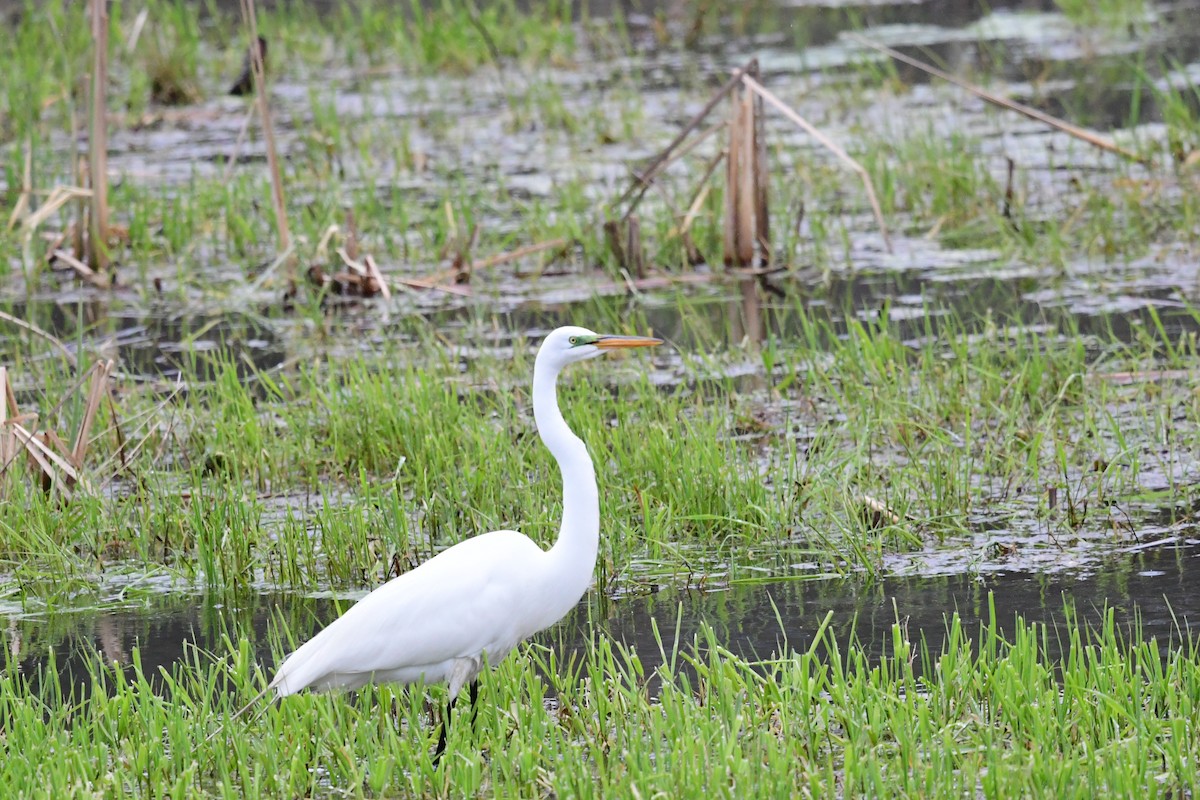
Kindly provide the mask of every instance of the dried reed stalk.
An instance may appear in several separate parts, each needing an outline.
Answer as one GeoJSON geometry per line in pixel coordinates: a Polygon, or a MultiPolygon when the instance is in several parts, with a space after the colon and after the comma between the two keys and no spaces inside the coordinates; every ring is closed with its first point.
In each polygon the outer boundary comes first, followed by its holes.
{"type": "Polygon", "coordinates": [[[7,228],[12,231],[18,221],[26,218],[29,214],[30,205],[32,194],[32,153],[33,143],[31,137],[26,142],[21,191],[17,202],[14,206],[9,218],[7,228]]]}
{"type": "Polygon", "coordinates": [[[755,162],[754,121],[754,101],[749,91],[738,91],[733,93],[733,102],[730,111],[730,144],[725,164],[725,266],[749,266],[754,259],[755,233],[755,199],[757,195],[755,181],[758,171],[755,162]]]}
{"type": "Polygon", "coordinates": [[[859,175],[881,232],[885,246],[889,253],[894,252],[880,206],[869,174],[861,164],[846,153],[840,146],[810,123],[754,79],[747,75],[742,75],[741,80],[750,90],[762,97],[765,102],[773,106],[792,122],[805,131],[859,175]]]}
{"type": "Polygon", "coordinates": [[[93,42],[93,62],[90,113],[89,156],[90,184],[92,191],[87,260],[95,271],[102,272],[108,269],[107,135],[106,100],[108,41],[109,26],[106,0],[92,0],[90,17],[93,42]]]}
{"type": "Polygon", "coordinates": [[[5,395],[0,405],[0,473],[4,473],[23,448],[40,473],[43,485],[48,488],[56,486],[69,498],[72,487],[83,480],[82,470],[89,442],[89,436],[101,404],[108,398],[115,419],[109,380],[114,368],[114,361],[109,360],[96,362],[62,397],[47,417],[53,417],[68,399],[90,378],[91,383],[85,403],[84,414],[72,446],[68,446],[56,432],[50,429],[39,431],[39,416],[35,413],[20,414],[6,368],[0,367],[0,390],[5,395]]]}
{"type": "Polygon", "coordinates": [[[989,103],[1016,112],[1104,150],[1139,163],[1148,164],[1150,159],[1123,148],[1104,136],[1059,119],[1034,108],[998,95],[946,72],[858,34],[848,34],[850,39],[884,54],[894,59],[951,83],[972,93],[989,103]]]}
{"type": "Polygon", "coordinates": [[[40,337],[51,343],[61,352],[68,363],[73,367],[77,366],[77,360],[73,353],[67,348],[63,342],[48,332],[33,323],[28,322],[6,312],[0,311],[0,320],[6,321],[40,337]]]}
{"type": "MultiPolygon", "coordinates": [[[[761,96],[753,95],[753,144],[755,173],[754,178],[755,195],[754,200],[756,229],[755,238],[760,255],[760,265],[767,266],[771,259],[770,236],[769,193],[769,173],[766,154],[766,139],[764,106],[761,96]]],[[[756,64],[751,76],[757,79],[759,75],[756,64]]]]}
{"type": "Polygon", "coordinates": [[[639,218],[635,215],[629,217],[625,220],[626,226],[625,252],[630,262],[628,267],[637,278],[641,279],[646,277],[646,259],[641,237],[640,223],[639,218]]]}
{"type": "Polygon", "coordinates": [[[25,217],[22,224],[27,237],[31,235],[38,227],[64,205],[74,199],[89,199],[94,195],[89,189],[74,187],[56,186],[51,192],[46,201],[39,206],[38,210],[25,217]]]}
{"type": "Polygon", "coordinates": [[[92,378],[84,412],[84,416],[70,452],[71,461],[77,469],[82,468],[88,445],[88,436],[100,406],[108,391],[108,381],[114,366],[114,361],[110,359],[106,361],[97,361],[92,370],[92,378]]]}
{"type": "MultiPolygon", "coordinates": [[[[291,241],[286,212],[285,198],[269,105],[261,47],[250,45],[249,50],[256,88],[259,114],[264,136],[272,188],[272,197],[276,221],[279,251],[284,252],[291,250],[291,241]]],[[[255,0],[241,0],[241,8],[244,22],[247,27],[251,44],[259,42],[255,8],[255,0]]],[[[289,284],[295,286],[295,259],[289,259],[289,284]]]]}
{"type": "Polygon", "coordinates": [[[675,228],[671,230],[670,235],[688,236],[691,226],[699,212],[703,203],[710,191],[709,179],[718,167],[727,156],[727,151],[723,150],[715,155],[709,162],[698,184],[695,192],[681,223],[675,228]]]}
{"type": "MultiPolygon", "coordinates": [[[[13,435],[7,423],[10,407],[7,398],[12,393],[8,384],[7,367],[0,364],[0,393],[6,397],[0,397],[0,466],[6,466],[15,456],[16,444],[13,439],[13,435]]],[[[12,404],[15,408],[15,399],[12,404]]]]}
{"type": "Polygon", "coordinates": [[[68,251],[61,249],[54,249],[50,255],[50,259],[60,261],[73,269],[83,279],[97,288],[109,288],[111,284],[109,277],[93,270],[68,251]]]}
{"type": "Polygon", "coordinates": [[[567,247],[571,240],[564,238],[558,238],[527,245],[509,251],[472,262],[471,267],[472,271],[487,269],[493,267],[534,254],[547,250],[567,247]]]}
{"type": "Polygon", "coordinates": [[[618,199],[614,205],[620,205],[633,197],[632,201],[623,216],[627,217],[632,214],[649,188],[652,179],[665,165],[672,154],[704,120],[728,94],[738,86],[742,76],[748,72],[757,70],[757,60],[755,59],[734,71],[730,79],[689,122],[663,150],[644,168],[634,176],[635,180],[618,199]]]}
{"type": "Polygon", "coordinates": [[[726,184],[724,226],[724,262],[727,266],[746,267],[753,263],[757,247],[761,264],[769,260],[769,224],[767,220],[764,153],[761,116],[761,102],[752,92],[739,89],[733,93],[729,125],[729,142],[726,163],[726,184]]]}

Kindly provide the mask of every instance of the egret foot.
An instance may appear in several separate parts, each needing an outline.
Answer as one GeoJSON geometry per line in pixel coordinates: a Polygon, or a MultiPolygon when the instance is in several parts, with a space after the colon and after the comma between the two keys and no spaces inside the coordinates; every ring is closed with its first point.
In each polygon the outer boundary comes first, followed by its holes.
{"type": "MultiPolygon", "coordinates": [[[[452,713],[457,701],[457,696],[449,701],[446,712],[441,723],[438,742],[432,757],[432,763],[435,769],[438,765],[446,747],[448,728],[450,724],[452,713]]],[[[478,711],[479,680],[472,680],[469,686],[471,709],[471,725],[473,729],[478,711]]]]}

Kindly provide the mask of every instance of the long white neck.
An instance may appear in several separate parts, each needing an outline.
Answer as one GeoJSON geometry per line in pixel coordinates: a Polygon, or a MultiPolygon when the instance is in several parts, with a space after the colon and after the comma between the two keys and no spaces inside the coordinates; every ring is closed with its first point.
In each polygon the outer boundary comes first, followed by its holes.
{"type": "Polygon", "coordinates": [[[541,439],[557,461],[563,482],[563,515],[559,537],[548,554],[558,577],[556,582],[562,595],[563,613],[576,603],[590,584],[597,556],[599,535],[599,499],[593,464],[585,445],[568,427],[561,414],[557,400],[557,379],[561,367],[539,352],[534,371],[533,394],[534,415],[541,439]]]}

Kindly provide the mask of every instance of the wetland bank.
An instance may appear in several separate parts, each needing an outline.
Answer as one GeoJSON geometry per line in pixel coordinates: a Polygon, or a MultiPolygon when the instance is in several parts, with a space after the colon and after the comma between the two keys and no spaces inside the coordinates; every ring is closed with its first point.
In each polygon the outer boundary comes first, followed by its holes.
{"type": "Polygon", "coordinates": [[[112,400],[99,403],[77,484],[39,470],[6,432],[0,526],[0,602],[6,652],[0,683],[1,785],[28,796],[976,796],[1197,796],[1200,653],[1195,644],[1200,548],[1200,332],[1197,204],[1200,163],[1197,3],[754,3],[736,11],[706,3],[520,4],[264,3],[258,8],[297,286],[280,254],[264,141],[247,99],[227,96],[248,41],[234,4],[124,0],[110,6],[107,170],[116,286],[100,289],[52,250],[70,250],[77,203],[38,213],[80,179],[75,156],[88,153],[86,77],[93,57],[83,4],[0,2],[11,35],[0,42],[0,172],[2,303],[0,354],[16,407],[6,417],[71,442],[87,415],[87,367],[112,358],[112,400]],[[207,738],[265,684],[277,660],[372,587],[469,535],[507,526],[549,543],[559,524],[558,472],[533,431],[528,382],[537,341],[564,322],[667,339],[652,357],[575,370],[560,391],[565,415],[597,460],[604,523],[594,586],[576,612],[487,675],[475,725],[454,727],[440,768],[428,761],[441,689],[292,697],[207,738]],[[702,180],[726,136],[719,131],[661,173],[638,207],[644,272],[618,260],[604,227],[635,170],[649,162],[741,64],[755,57],[762,83],[859,160],[873,181],[892,240],[889,251],[857,176],[783,117],[765,114],[772,231],[769,267],[750,272],[723,267],[723,169],[702,180]],[[1108,153],[879,55],[857,33],[1110,138],[1136,158],[1108,153]],[[392,297],[365,297],[348,264],[371,255],[392,297]]]}

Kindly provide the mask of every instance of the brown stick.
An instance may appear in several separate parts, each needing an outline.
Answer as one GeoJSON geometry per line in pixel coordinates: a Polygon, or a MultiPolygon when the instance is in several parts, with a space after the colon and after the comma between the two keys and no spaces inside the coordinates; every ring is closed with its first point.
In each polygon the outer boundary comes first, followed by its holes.
{"type": "MultiPolygon", "coordinates": [[[[251,44],[249,48],[256,87],[260,120],[262,125],[272,186],[272,197],[276,220],[279,251],[287,251],[290,247],[290,233],[287,219],[284,193],[268,99],[264,67],[261,48],[257,46],[258,36],[255,8],[255,0],[241,0],[243,18],[248,30],[251,44]]],[[[290,260],[289,281],[294,285],[294,260],[290,260]]]]}
{"type": "Polygon", "coordinates": [[[108,268],[107,139],[106,101],[108,33],[109,28],[106,0],[91,0],[91,26],[93,42],[93,66],[91,96],[91,126],[89,138],[89,164],[92,195],[88,249],[89,260],[96,271],[103,272],[108,268]]]}
{"type": "Polygon", "coordinates": [[[24,219],[29,213],[32,190],[32,137],[26,141],[21,191],[17,202],[14,206],[8,221],[8,229],[12,230],[18,221],[24,219]]]}
{"type": "Polygon", "coordinates": [[[51,258],[62,262],[75,270],[80,277],[98,288],[109,288],[111,284],[108,276],[97,273],[69,252],[60,248],[52,251],[51,258]]]}
{"type": "Polygon", "coordinates": [[[412,288],[440,291],[452,294],[469,297],[473,294],[469,287],[443,284],[437,282],[418,278],[403,278],[397,277],[392,279],[395,283],[412,288]]]}
{"type": "Polygon", "coordinates": [[[1064,121],[1034,108],[998,95],[946,72],[858,34],[850,33],[849,38],[899,61],[954,84],[972,93],[989,103],[1016,112],[1104,150],[1143,164],[1150,164],[1150,159],[1120,147],[1111,140],[1099,134],[1064,121]]]}
{"type": "Polygon", "coordinates": [[[710,188],[708,183],[709,179],[728,154],[723,150],[713,157],[708,164],[698,184],[695,192],[681,223],[671,231],[671,235],[678,234],[684,235],[688,233],[695,218],[698,214],[702,204],[708,193],[710,188]]]}
{"type": "Polygon", "coordinates": [[[889,253],[893,252],[891,241],[875,191],[869,174],[861,164],[850,156],[837,144],[787,105],[775,95],[749,76],[743,75],[742,80],[745,85],[782,113],[787,118],[814,138],[859,175],[862,181],[887,249],[889,253]]]}
{"type": "Polygon", "coordinates": [[[98,361],[92,371],[92,380],[85,407],[84,416],[72,448],[69,455],[76,469],[82,468],[88,445],[88,436],[98,410],[106,392],[108,379],[114,365],[114,360],[98,361]]]}
{"type": "MultiPolygon", "coordinates": [[[[732,264],[741,267],[749,266],[753,262],[755,221],[754,216],[755,187],[753,97],[750,92],[739,92],[734,95],[736,116],[739,133],[737,141],[737,169],[729,175],[732,185],[727,188],[734,193],[733,217],[734,235],[732,264]]],[[[733,144],[731,139],[731,154],[733,149],[733,144]]],[[[734,164],[732,157],[728,163],[734,164]]],[[[731,263],[727,256],[727,266],[731,263]]]]}
{"type": "MultiPolygon", "coordinates": [[[[633,173],[634,185],[641,184],[646,190],[654,183],[655,179],[671,165],[691,152],[697,147],[728,124],[728,119],[722,119],[697,134],[689,140],[678,146],[670,154],[658,161],[645,171],[633,173]]],[[[628,217],[636,208],[637,202],[634,202],[634,207],[629,210],[628,217]]]]}
{"type": "Polygon", "coordinates": [[[19,424],[12,423],[11,427],[18,440],[22,443],[43,469],[49,476],[54,477],[54,472],[45,461],[47,460],[60,469],[73,482],[77,482],[80,476],[73,466],[62,456],[56,453],[31,431],[19,424]]]}
{"type": "Polygon", "coordinates": [[[4,395],[3,402],[9,413],[16,417],[21,417],[20,413],[11,384],[6,377],[3,387],[4,395]]]}
{"type": "Polygon", "coordinates": [[[547,250],[568,246],[570,240],[563,238],[558,238],[519,247],[510,251],[472,262],[471,267],[472,271],[491,268],[518,259],[547,250]]]}
{"type": "MultiPolygon", "coordinates": [[[[769,197],[768,189],[769,173],[767,162],[765,119],[763,98],[756,94],[753,98],[753,141],[754,179],[755,243],[759,251],[759,265],[764,266],[769,264],[772,254],[770,242],[769,197]]],[[[752,77],[756,79],[760,76],[756,69],[752,77]]]]}
{"type": "MultiPolygon", "coordinates": [[[[6,469],[10,461],[9,452],[11,448],[13,435],[6,424],[8,417],[9,407],[4,398],[0,398],[0,471],[6,469]]],[[[0,394],[8,395],[9,391],[6,366],[0,365],[0,394]]]]}
{"type": "Polygon", "coordinates": [[[740,176],[744,168],[743,163],[745,149],[742,142],[746,134],[743,124],[741,99],[745,96],[735,92],[730,110],[729,125],[728,156],[726,160],[726,181],[724,197],[723,232],[723,259],[726,266],[745,266],[740,260],[739,235],[739,198],[742,186],[740,176]]]}
{"type": "Polygon", "coordinates": [[[635,175],[635,182],[620,196],[615,205],[623,203],[637,192],[630,206],[623,216],[628,217],[636,208],[649,187],[649,177],[656,173],[660,166],[687,137],[738,84],[741,78],[747,71],[757,68],[757,60],[755,59],[735,70],[729,81],[723,86],[662,151],[639,173],[635,175]]]}

